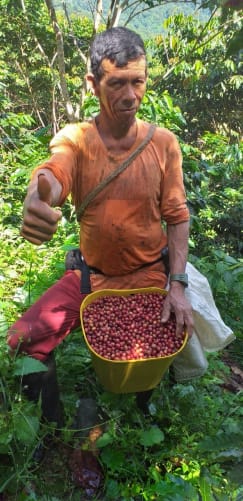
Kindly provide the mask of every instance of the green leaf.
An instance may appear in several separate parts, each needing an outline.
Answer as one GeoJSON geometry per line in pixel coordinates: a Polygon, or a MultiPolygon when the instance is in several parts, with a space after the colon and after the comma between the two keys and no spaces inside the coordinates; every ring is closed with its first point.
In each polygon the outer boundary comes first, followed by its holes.
{"type": "Polygon", "coordinates": [[[15,360],[14,364],[13,373],[16,376],[21,376],[33,373],[44,372],[48,370],[46,366],[43,363],[36,359],[27,356],[25,357],[19,358],[15,360]]]}
{"type": "Polygon", "coordinates": [[[15,427],[16,438],[23,443],[28,445],[32,443],[36,438],[39,428],[39,419],[36,417],[17,413],[13,418],[14,423],[15,427]]]}
{"type": "MultiPolygon", "coordinates": [[[[1,312],[0,314],[0,335],[1,333],[5,334],[7,330],[8,326],[7,322],[6,321],[5,317],[1,312]]],[[[0,304],[1,306],[1,302],[0,304]]]]}
{"type": "Polygon", "coordinates": [[[209,480],[204,477],[201,477],[199,481],[200,485],[200,492],[202,500],[203,501],[212,501],[214,500],[214,496],[212,494],[211,490],[211,486],[209,482],[209,480]]]}
{"type": "Polygon", "coordinates": [[[107,467],[108,468],[113,471],[119,471],[127,461],[127,459],[124,454],[123,452],[117,450],[113,450],[109,449],[104,449],[101,454],[101,458],[104,463],[107,467]]]}
{"type": "Polygon", "coordinates": [[[140,441],[139,439],[140,444],[146,447],[152,446],[153,445],[158,444],[164,441],[164,433],[156,426],[152,426],[149,430],[143,431],[140,434],[140,441]]]}
{"type": "Polygon", "coordinates": [[[9,452],[9,445],[7,444],[10,444],[12,439],[12,431],[8,430],[9,431],[4,431],[0,432],[0,454],[4,454],[9,452]]]}
{"type": "Polygon", "coordinates": [[[107,432],[105,432],[102,436],[98,438],[98,440],[96,442],[97,447],[101,447],[100,448],[104,447],[109,444],[113,442],[113,437],[107,432]]]}
{"type": "Polygon", "coordinates": [[[194,487],[188,482],[181,478],[175,476],[171,474],[166,474],[165,481],[161,481],[155,484],[153,491],[160,497],[155,498],[168,501],[198,501],[198,496],[194,487]]]}
{"type": "Polygon", "coordinates": [[[228,46],[226,55],[227,57],[238,53],[243,47],[243,26],[241,29],[234,34],[229,43],[228,46]]]}
{"type": "Polygon", "coordinates": [[[120,490],[118,482],[112,479],[108,480],[106,493],[107,499],[111,500],[118,499],[120,492],[120,490]]]}

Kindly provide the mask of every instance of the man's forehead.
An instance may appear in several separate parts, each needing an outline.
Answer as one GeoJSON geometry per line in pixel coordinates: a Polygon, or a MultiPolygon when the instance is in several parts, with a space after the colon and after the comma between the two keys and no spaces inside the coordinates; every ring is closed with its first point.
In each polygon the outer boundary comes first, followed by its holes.
{"type": "Polygon", "coordinates": [[[101,64],[103,71],[106,76],[110,75],[121,74],[126,71],[138,72],[141,73],[141,72],[146,73],[146,60],[144,56],[140,57],[129,61],[128,62],[125,66],[119,67],[108,59],[107,58],[103,59],[103,60],[101,64]]]}

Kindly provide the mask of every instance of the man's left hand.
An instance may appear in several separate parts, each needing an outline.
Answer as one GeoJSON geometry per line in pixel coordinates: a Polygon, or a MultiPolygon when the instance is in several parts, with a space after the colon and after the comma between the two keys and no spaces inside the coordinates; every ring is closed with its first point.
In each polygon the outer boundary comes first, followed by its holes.
{"type": "Polygon", "coordinates": [[[185,327],[190,338],[192,336],[194,324],[193,319],[192,312],[192,308],[190,304],[185,295],[184,286],[179,282],[173,282],[170,286],[170,288],[166,297],[164,304],[163,312],[161,320],[163,323],[167,322],[172,312],[175,314],[176,320],[176,335],[180,335],[185,327]]]}

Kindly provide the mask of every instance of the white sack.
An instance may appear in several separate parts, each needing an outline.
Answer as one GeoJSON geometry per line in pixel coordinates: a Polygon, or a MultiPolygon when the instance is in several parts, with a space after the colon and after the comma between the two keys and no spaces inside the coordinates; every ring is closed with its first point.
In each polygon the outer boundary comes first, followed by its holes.
{"type": "Polygon", "coordinates": [[[192,264],[187,263],[186,272],[188,275],[189,285],[185,292],[185,294],[192,306],[195,332],[199,339],[202,347],[207,351],[217,351],[223,349],[235,339],[235,337],[231,329],[224,323],[216,306],[209,283],[206,277],[199,272],[192,264]]]}
{"type": "Polygon", "coordinates": [[[186,266],[186,272],[188,276],[189,285],[185,292],[189,301],[192,306],[194,325],[194,332],[182,353],[178,355],[173,363],[175,378],[178,382],[186,381],[192,378],[202,376],[205,372],[208,366],[205,352],[219,351],[235,340],[235,336],[230,328],[224,323],[216,306],[209,283],[206,277],[199,272],[189,261],[186,266]]]}
{"type": "Polygon", "coordinates": [[[177,382],[185,382],[194,378],[197,378],[203,375],[206,371],[208,367],[208,362],[204,351],[196,334],[194,332],[192,336],[188,341],[185,347],[181,353],[176,357],[172,365],[174,370],[174,377],[177,382]]]}

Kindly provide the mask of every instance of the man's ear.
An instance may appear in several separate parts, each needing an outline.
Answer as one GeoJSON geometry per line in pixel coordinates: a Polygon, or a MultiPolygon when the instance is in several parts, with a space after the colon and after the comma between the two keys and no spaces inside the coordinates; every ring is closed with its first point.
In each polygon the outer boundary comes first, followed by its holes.
{"type": "Polygon", "coordinates": [[[87,84],[88,89],[96,96],[98,96],[97,89],[97,84],[94,75],[91,73],[87,73],[85,77],[87,84]]]}

